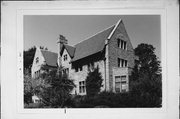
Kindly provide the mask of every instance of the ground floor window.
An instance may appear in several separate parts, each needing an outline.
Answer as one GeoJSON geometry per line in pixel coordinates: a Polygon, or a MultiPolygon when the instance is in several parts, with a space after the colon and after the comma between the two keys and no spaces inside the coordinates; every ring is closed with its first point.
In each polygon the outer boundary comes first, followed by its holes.
{"type": "Polygon", "coordinates": [[[79,84],[79,93],[85,93],[85,81],[80,81],[79,84]]]}
{"type": "Polygon", "coordinates": [[[122,76],[115,76],[115,91],[118,92],[126,92],[127,90],[127,82],[126,77],[127,79],[126,75],[122,76]]]}

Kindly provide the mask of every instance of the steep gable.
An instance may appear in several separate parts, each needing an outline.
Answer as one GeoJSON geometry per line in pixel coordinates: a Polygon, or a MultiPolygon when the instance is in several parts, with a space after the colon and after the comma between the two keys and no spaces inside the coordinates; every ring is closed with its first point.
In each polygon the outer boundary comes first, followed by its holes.
{"type": "Polygon", "coordinates": [[[72,59],[74,56],[75,51],[75,47],[67,45],[63,45],[63,46],[60,53],[62,55],[64,51],[65,48],[72,59]]]}

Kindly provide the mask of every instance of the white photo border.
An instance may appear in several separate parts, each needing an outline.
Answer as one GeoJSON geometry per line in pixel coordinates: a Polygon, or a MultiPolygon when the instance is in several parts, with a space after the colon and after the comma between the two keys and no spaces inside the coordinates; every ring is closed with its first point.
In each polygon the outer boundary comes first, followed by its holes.
{"type": "MultiPolygon", "coordinates": [[[[9,30],[13,35],[15,39],[14,40],[11,36],[7,36],[7,31],[2,31],[2,44],[5,44],[2,48],[4,51],[8,51],[6,43],[9,45],[12,39],[15,43],[13,49],[16,54],[16,58],[14,61],[17,67],[15,72],[16,76],[15,80],[12,82],[17,86],[12,86],[14,91],[11,93],[16,93],[9,97],[11,98],[15,98],[13,109],[9,111],[14,115],[12,116],[7,116],[8,103],[3,103],[7,97],[3,91],[2,94],[2,113],[4,117],[8,117],[12,118],[14,117],[23,119],[26,118],[48,118],[71,118],[69,117],[78,118],[93,118],[97,117],[106,118],[118,117],[129,118],[166,118],[173,117],[169,112],[177,108],[171,107],[171,104],[179,104],[174,102],[170,96],[177,98],[177,96],[171,95],[171,91],[177,91],[175,84],[175,89],[172,89],[175,83],[171,83],[171,81],[169,78],[173,73],[168,70],[169,62],[169,48],[170,38],[173,34],[168,34],[167,25],[169,22],[166,18],[170,16],[166,7],[160,4],[162,2],[153,3],[151,4],[147,3],[143,5],[142,3],[138,3],[133,5],[122,2],[125,6],[121,5],[116,5],[120,2],[100,2],[96,1],[90,2],[86,1],[77,3],[72,1],[70,2],[4,2],[4,11],[1,12],[9,12],[12,14],[13,22],[13,30],[9,30]],[[71,108],[66,109],[66,113],[64,113],[64,109],[24,109],[23,98],[23,35],[23,15],[160,15],[161,21],[161,53],[162,77],[162,86],[163,92],[162,99],[162,108],[108,108],[98,109],[94,108],[82,109],[71,108]],[[9,39],[7,42],[4,40],[9,39]],[[85,5],[86,7],[82,6],[85,5]]],[[[5,84],[5,86],[2,85],[2,90],[7,88],[7,84],[10,80],[5,80],[7,73],[2,73],[2,84],[5,84]]],[[[2,67],[4,68],[7,63],[3,57],[7,55],[2,52],[2,67]]],[[[6,30],[12,28],[7,25],[8,21],[2,25],[2,30],[6,30]]],[[[175,81],[179,82],[178,81],[179,77],[175,76],[175,81]]],[[[8,18],[5,14],[3,18],[8,18]]],[[[173,47],[178,47],[177,44],[173,47]]],[[[174,46],[171,43],[170,46],[174,46]]],[[[178,71],[178,68],[174,69],[178,71]]],[[[173,112],[177,114],[177,111],[173,112]]],[[[174,64],[170,69],[173,68],[174,64]]],[[[177,61],[174,62],[177,63],[177,61]]]]}
{"type": "MultiPolygon", "coordinates": [[[[18,24],[17,29],[18,27],[18,34],[17,39],[21,39],[19,40],[17,40],[17,49],[19,54],[22,54],[23,52],[23,21],[24,15],[159,15],[161,20],[161,24],[162,28],[161,37],[163,40],[161,40],[161,48],[166,49],[166,40],[164,36],[165,36],[165,31],[163,31],[165,24],[165,14],[162,9],[158,10],[149,10],[143,9],[143,11],[141,10],[135,10],[127,9],[129,10],[113,9],[95,9],[97,10],[91,9],[83,9],[85,10],[73,9],[74,10],[69,9],[57,10],[59,9],[53,10],[40,10],[42,9],[36,10],[25,10],[27,9],[18,11],[17,12],[18,16],[17,17],[18,24]]],[[[163,90],[163,97],[162,108],[137,108],[137,113],[150,112],[155,112],[159,111],[160,112],[165,111],[166,103],[165,104],[166,96],[166,91],[163,90]]],[[[58,112],[64,113],[64,109],[55,109],[51,108],[53,109],[21,109],[22,112],[26,112],[29,113],[33,112],[39,113],[39,111],[42,112],[46,112],[50,113],[53,112],[53,113],[57,111],[58,112]]],[[[19,109],[23,107],[23,86],[22,81],[23,83],[23,78],[19,79],[21,80],[18,79],[18,84],[17,84],[19,87],[18,91],[21,91],[17,94],[22,94],[16,99],[21,102],[16,103],[18,104],[21,104],[19,109]]],[[[122,111],[125,109],[121,108],[110,108],[111,111],[112,109],[114,113],[121,113],[118,111],[122,111]]],[[[23,69],[23,61],[23,57],[19,57],[20,59],[18,63],[20,67],[17,69],[23,69]]],[[[94,113],[98,111],[95,109],[86,109],[86,111],[83,110],[85,109],[77,109],[86,112],[92,112],[94,113]],[[94,110],[95,112],[92,111],[94,110]]],[[[162,64],[166,63],[166,58],[164,58],[165,52],[167,51],[163,50],[162,55],[162,64]]],[[[163,75],[162,78],[164,80],[163,83],[163,88],[166,89],[166,76],[163,75]]],[[[19,74],[18,78],[23,77],[23,71],[21,70],[19,70],[19,74]]],[[[67,111],[67,112],[72,111],[70,112],[75,112],[77,113],[75,109],[68,108],[67,111]]],[[[166,74],[166,70],[164,66],[162,68],[162,74],[166,74]]],[[[99,110],[103,112],[104,113],[108,113],[105,111],[109,111],[109,109],[105,109],[107,108],[99,110]]],[[[126,108],[126,110],[131,111],[135,110],[130,108],[131,109],[126,108]]]]}

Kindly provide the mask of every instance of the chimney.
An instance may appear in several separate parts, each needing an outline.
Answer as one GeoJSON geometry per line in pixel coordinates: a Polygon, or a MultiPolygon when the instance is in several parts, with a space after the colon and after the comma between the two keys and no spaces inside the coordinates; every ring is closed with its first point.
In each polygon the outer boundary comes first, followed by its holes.
{"type": "Polygon", "coordinates": [[[68,44],[68,41],[63,35],[59,35],[58,42],[57,40],[58,48],[58,62],[57,60],[58,64],[59,68],[61,65],[61,57],[60,53],[62,48],[64,44],[68,44]]]}

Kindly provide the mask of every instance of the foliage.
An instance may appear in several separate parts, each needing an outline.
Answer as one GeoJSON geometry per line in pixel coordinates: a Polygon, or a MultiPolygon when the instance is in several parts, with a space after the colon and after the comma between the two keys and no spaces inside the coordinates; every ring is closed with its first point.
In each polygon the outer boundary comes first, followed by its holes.
{"type": "Polygon", "coordinates": [[[138,56],[139,60],[135,62],[135,66],[130,77],[130,88],[131,96],[137,98],[136,103],[137,101],[137,105],[135,106],[146,107],[160,107],[162,102],[162,80],[161,73],[160,62],[156,56],[154,52],[155,48],[151,45],[145,44],[141,44],[136,48],[135,49],[135,55],[138,56]]]}
{"type": "Polygon", "coordinates": [[[102,82],[103,80],[100,72],[99,71],[99,67],[95,68],[93,71],[89,71],[88,73],[88,76],[86,78],[86,88],[87,96],[93,96],[99,93],[100,91],[101,85],[102,87],[102,82]]]}
{"type": "Polygon", "coordinates": [[[26,51],[24,51],[24,61],[23,59],[24,63],[24,69],[28,69],[30,72],[30,68],[32,64],[33,60],[35,54],[36,48],[34,45],[33,47],[29,49],[26,51]]]}
{"type": "Polygon", "coordinates": [[[28,104],[32,102],[32,97],[33,93],[32,82],[31,75],[30,77],[29,71],[26,70],[24,74],[24,103],[28,104]]]}
{"type": "Polygon", "coordinates": [[[41,97],[42,101],[42,103],[46,106],[55,107],[53,108],[63,107],[69,104],[66,103],[70,100],[71,96],[70,92],[72,91],[75,86],[73,82],[73,80],[69,79],[67,75],[62,75],[61,70],[54,69],[50,69],[52,70],[44,70],[44,72],[38,80],[43,80],[41,84],[36,88],[38,92],[37,92],[40,97],[41,97]]]}

